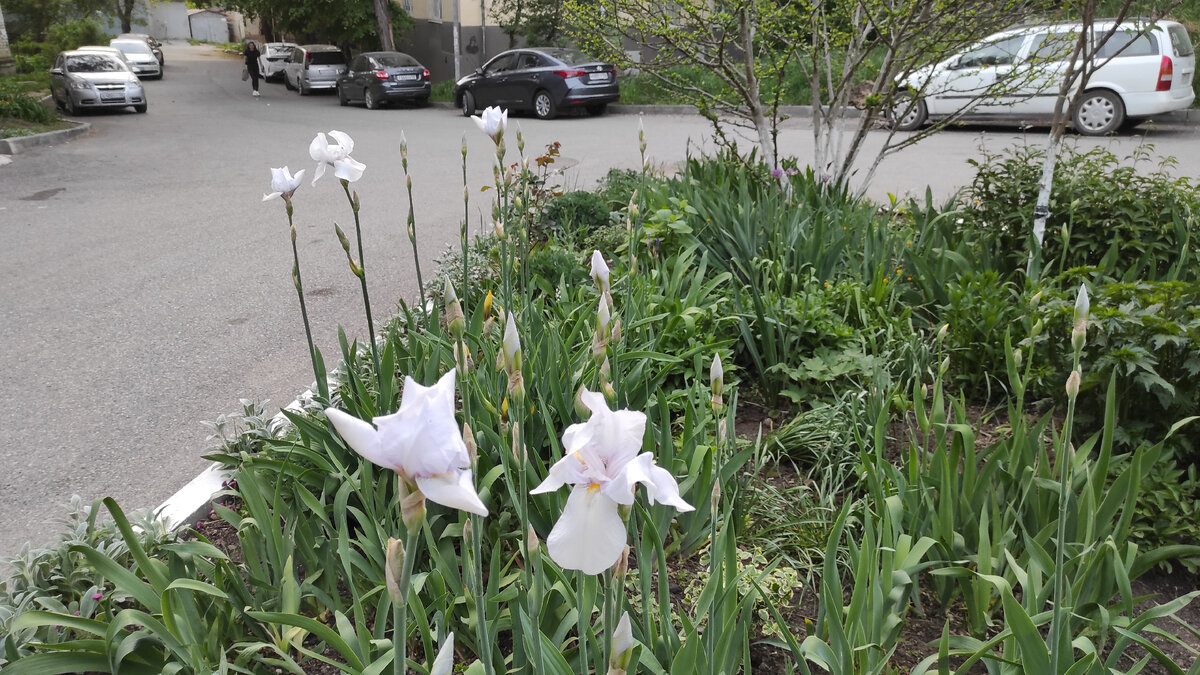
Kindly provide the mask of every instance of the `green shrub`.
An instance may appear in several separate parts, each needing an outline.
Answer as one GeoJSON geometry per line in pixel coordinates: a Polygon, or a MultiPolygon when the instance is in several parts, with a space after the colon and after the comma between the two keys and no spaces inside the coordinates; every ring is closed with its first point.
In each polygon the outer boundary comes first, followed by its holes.
{"type": "Polygon", "coordinates": [[[611,211],[619,211],[626,208],[636,192],[641,188],[644,178],[654,181],[658,179],[651,177],[644,177],[640,171],[612,168],[601,182],[599,194],[607,203],[611,211]]]}
{"type": "Polygon", "coordinates": [[[962,390],[974,399],[989,398],[995,382],[999,382],[1001,392],[1006,378],[1006,356],[1004,335],[1009,326],[1019,319],[1024,305],[1020,300],[1020,293],[1013,283],[1002,282],[995,271],[968,272],[948,284],[948,304],[939,311],[939,321],[948,324],[946,344],[953,351],[951,376],[962,390]]]}
{"type": "Polygon", "coordinates": [[[82,19],[55,25],[50,27],[47,32],[47,42],[55,47],[56,51],[70,50],[85,45],[107,45],[110,38],[95,22],[87,19],[82,19]]]}
{"type": "Polygon", "coordinates": [[[562,285],[572,285],[587,283],[587,269],[573,252],[555,245],[548,246],[531,251],[528,257],[527,269],[531,283],[544,292],[553,295],[554,289],[562,285]]]}
{"type": "Polygon", "coordinates": [[[594,193],[586,191],[574,191],[559,195],[550,200],[543,212],[539,224],[544,234],[565,237],[574,240],[581,238],[600,228],[610,224],[610,210],[602,197],[594,193]]]}
{"type": "MultiPolygon", "coordinates": [[[[1097,148],[1082,152],[1069,145],[1064,146],[1056,171],[1042,253],[1042,277],[1085,266],[1097,267],[1102,275],[1123,281],[1180,279],[1194,280],[1198,278],[1195,260],[1200,251],[1200,192],[1188,179],[1172,171],[1173,160],[1165,160],[1150,172],[1143,169],[1149,161],[1149,147],[1141,146],[1128,157],[1119,158],[1107,149],[1097,148]]],[[[965,195],[962,207],[963,229],[985,233],[985,251],[981,259],[1000,261],[1002,276],[1026,269],[1031,241],[1030,236],[1044,150],[1027,146],[999,154],[985,153],[982,159],[970,161],[979,170],[965,195]]]]}
{"type": "Polygon", "coordinates": [[[52,122],[57,118],[54,112],[32,97],[4,83],[0,83],[0,118],[13,118],[39,124],[44,124],[52,122]]]}

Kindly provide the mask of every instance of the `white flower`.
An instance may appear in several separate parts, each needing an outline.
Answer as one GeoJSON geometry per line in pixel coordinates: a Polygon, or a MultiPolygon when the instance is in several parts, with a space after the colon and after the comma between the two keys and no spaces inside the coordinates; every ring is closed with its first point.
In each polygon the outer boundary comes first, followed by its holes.
{"type": "Polygon", "coordinates": [[[594,250],[591,259],[591,276],[596,283],[602,294],[610,292],[610,270],[601,254],[598,250],[594,250]]]}
{"type": "Polygon", "coordinates": [[[715,355],[710,368],[710,385],[714,394],[718,396],[723,392],[723,367],[721,359],[718,351],[715,355]]]}
{"type": "Polygon", "coordinates": [[[606,300],[602,297],[598,304],[596,313],[597,321],[597,329],[601,336],[607,336],[609,325],[611,322],[611,314],[606,300]]]}
{"type": "Polygon", "coordinates": [[[289,199],[299,186],[306,170],[301,170],[293,177],[286,166],[280,168],[272,168],[271,190],[271,194],[264,194],[263,201],[279,198],[289,199]]]}
{"type": "Polygon", "coordinates": [[[531,494],[552,492],[567,484],[573,486],[565,508],[546,541],[549,556],[563,568],[580,570],[588,574],[597,574],[611,567],[619,559],[626,541],[626,526],[618,511],[618,505],[631,505],[634,500],[634,489],[638,483],[645,484],[649,501],[674,506],[679,512],[692,511],[693,507],[681,499],[675,478],[666,470],[655,465],[651,452],[639,454],[647,420],[644,413],[626,410],[613,411],[609,409],[602,394],[585,390],[580,395],[581,402],[592,412],[586,423],[569,426],[562,437],[565,456],[551,467],[546,478],[531,494]]]}
{"type": "Polygon", "coordinates": [[[1086,327],[1086,324],[1090,310],[1090,300],[1087,289],[1085,284],[1081,283],[1078,293],[1074,309],[1074,322],[1075,326],[1082,326],[1086,327]]]}
{"type": "Polygon", "coordinates": [[[454,632],[448,634],[438,652],[429,670],[430,675],[449,675],[453,672],[454,640],[454,632]]]}
{"type": "Polygon", "coordinates": [[[326,415],[349,446],[364,458],[381,467],[389,469],[413,481],[426,498],[442,505],[485,516],[489,512],[475,492],[467,449],[454,416],[455,370],[449,370],[433,387],[425,387],[406,376],[400,408],[395,414],[373,418],[374,425],[333,408],[326,408],[326,415]]]}
{"type": "Polygon", "coordinates": [[[498,143],[502,137],[507,124],[507,110],[503,110],[496,106],[491,106],[484,109],[479,116],[472,116],[472,119],[483,133],[489,136],[494,142],[498,143]]]}
{"type": "Polygon", "coordinates": [[[626,610],[622,615],[612,635],[611,642],[610,673],[614,672],[625,673],[630,661],[631,653],[634,643],[629,615],[626,610]]]}
{"type": "Polygon", "coordinates": [[[328,135],[337,144],[330,144],[324,133],[318,133],[310,145],[310,157],[318,163],[313,180],[314,185],[324,174],[327,165],[334,167],[334,175],[349,182],[354,182],[361,178],[366,166],[349,156],[353,149],[353,140],[348,134],[333,129],[328,135]]]}

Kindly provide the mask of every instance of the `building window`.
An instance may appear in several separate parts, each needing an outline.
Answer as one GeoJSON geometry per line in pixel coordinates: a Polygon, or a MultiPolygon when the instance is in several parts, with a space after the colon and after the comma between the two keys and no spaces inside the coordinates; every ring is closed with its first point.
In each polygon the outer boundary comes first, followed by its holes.
{"type": "Polygon", "coordinates": [[[442,4],[441,0],[430,0],[430,20],[439,22],[442,21],[442,4]]]}
{"type": "Polygon", "coordinates": [[[402,7],[406,13],[407,13],[411,16],[413,9],[413,4],[412,0],[402,0],[402,7]]]}

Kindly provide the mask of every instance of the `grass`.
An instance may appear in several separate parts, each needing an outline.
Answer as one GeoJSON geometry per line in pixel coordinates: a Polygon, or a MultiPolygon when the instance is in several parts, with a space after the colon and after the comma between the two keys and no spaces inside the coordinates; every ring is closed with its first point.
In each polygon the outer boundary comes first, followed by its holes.
{"type": "Polygon", "coordinates": [[[68,121],[60,119],[46,124],[40,124],[9,117],[0,117],[0,138],[10,138],[28,136],[46,132],[71,128],[75,125],[68,121]]]}
{"type": "Polygon", "coordinates": [[[12,75],[0,75],[0,90],[15,90],[27,93],[36,92],[49,92],[49,72],[45,72],[23,73],[12,75]]]}

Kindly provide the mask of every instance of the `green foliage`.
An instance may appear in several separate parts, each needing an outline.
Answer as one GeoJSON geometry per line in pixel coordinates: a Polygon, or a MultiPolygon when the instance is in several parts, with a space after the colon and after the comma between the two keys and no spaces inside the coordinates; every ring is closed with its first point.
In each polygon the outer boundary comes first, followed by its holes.
{"type": "MultiPolygon", "coordinates": [[[[347,48],[352,47],[365,51],[379,49],[379,25],[375,17],[373,0],[350,0],[335,2],[328,0],[237,0],[224,5],[230,9],[240,11],[248,16],[268,19],[276,32],[312,37],[311,42],[326,42],[347,48]]],[[[413,19],[401,8],[400,3],[388,3],[394,36],[402,36],[415,26],[413,19]]]]}
{"type": "Polygon", "coordinates": [[[1003,282],[993,269],[979,272],[967,272],[947,284],[948,303],[938,310],[938,321],[948,324],[947,345],[952,352],[951,371],[953,379],[968,395],[977,400],[988,400],[990,394],[1003,392],[1006,376],[1006,347],[1003,336],[1023,314],[1023,304],[1015,284],[1003,282]]]}
{"type": "MultiPolygon", "coordinates": [[[[1042,254],[1043,276],[1051,276],[1076,267],[1095,267],[1101,275],[1124,281],[1197,280],[1197,255],[1200,251],[1200,191],[1187,179],[1177,175],[1170,160],[1149,168],[1149,147],[1141,146],[1124,159],[1101,147],[1083,151],[1067,144],[1058,160],[1042,254]]],[[[1002,277],[1025,269],[1031,240],[1031,230],[1044,150],[1026,145],[1000,154],[984,153],[982,159],[969,161],[978,171],[965,195],[961,214],[963,230],[991,233],[982,240],[984,260],[997,260],[1002,277]]]]}
{"type": "Polygon", "coordinates": [[[545,234],[571,241],[578,241],[589,237],[597,230],[611,223],[610,215],[611,211],[601,196],[589,191],[572,191],[556,196],[548,202],[539,221],[537,230],[545,234]]]}
{"type": "Polygon", "coordinates": [[[544,293],[553,295],[560,286],[587,284],[588,280],[587,271],[580,262],[576,254],[559,246],[550,245],[533,250],[528,256],[527,269],[530,282],[544,293]]]}
{"type": "Polygon", "coordinates": [[[52,122],[57,119],[57,115],[48,107],[43,105],[36,99],[4,83],[0,83],[0,118],[8,117],[35,123],[44,124],[52,122]]]}

